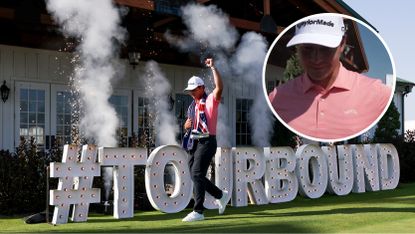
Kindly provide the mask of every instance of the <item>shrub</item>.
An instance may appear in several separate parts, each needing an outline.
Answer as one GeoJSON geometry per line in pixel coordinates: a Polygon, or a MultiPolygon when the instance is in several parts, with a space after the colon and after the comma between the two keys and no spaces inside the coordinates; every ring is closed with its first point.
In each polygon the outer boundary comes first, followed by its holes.
{"type": "Polygon", "coordinates": [[[289,146],[295,148],[301,143],[298,136],[296,135],[283,125],[279,120],[275,119],[274,124],[274,132],[271,138],[271,142],[270,142],[272,146],[289,146]]]}
{"type": "Polygon", "coordinates": [[[408,130],[405,134],[404,136],[400,137],[400,139],[393,142],[398,152],[400,163],[400,182],[414,182],[415,180],[415,173],[413,173],[413,169],[415,168],[415,137],[414,131],[410,131],[408,130]]]}
{"type": "Polygon", "coordinates": [[[54,147],[48,151],[39,151],[33,137],[28,141],[22,137],[16,153],[12,153],[4,150],[0,151],[0,214],[23,214],[45,210],[46,206],[46,184],[47,174],[46,169],[51,161],[59,161],[62,154],[61,150],[54,143],[54,147]]]}

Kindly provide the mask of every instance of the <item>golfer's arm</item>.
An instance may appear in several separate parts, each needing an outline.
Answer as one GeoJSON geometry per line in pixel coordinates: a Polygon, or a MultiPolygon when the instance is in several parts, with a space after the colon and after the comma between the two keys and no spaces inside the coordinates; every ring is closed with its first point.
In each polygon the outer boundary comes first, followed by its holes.
{"type": "Polygon", "coordinates": [[[216,100],[220,100],[221,98],[222,93],[223,89],[223,83],[220,75],[216,68],[213,65],[211,68],[214,80],[215,85],[215,89],[213,90],[213,94],[216,100]]]}

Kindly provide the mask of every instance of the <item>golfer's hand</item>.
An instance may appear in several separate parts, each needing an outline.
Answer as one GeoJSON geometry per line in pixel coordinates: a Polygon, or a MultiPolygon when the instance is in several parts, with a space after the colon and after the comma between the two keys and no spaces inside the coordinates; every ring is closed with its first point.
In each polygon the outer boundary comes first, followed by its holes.
{"type": "Polygon", "coordinates": [[[192,122],[190,118],[188,118],[185,123],[184,125],[184,129],[188,130],[189,129],[191,128],[192,124],[192,122]]]}
{"type": "Polygon", "coordinates": [[[213,61],[213,59],[211,58],[207,58],[205,61],[206,66],[209,67],[213,67],[214,66],[213,61]]]}

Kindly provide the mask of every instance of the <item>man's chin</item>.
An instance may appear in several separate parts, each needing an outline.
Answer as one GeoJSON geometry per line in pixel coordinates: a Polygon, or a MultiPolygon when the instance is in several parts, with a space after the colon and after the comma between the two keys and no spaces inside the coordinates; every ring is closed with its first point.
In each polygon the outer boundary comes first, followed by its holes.
{"type": "Polygon", "coordinates": [[[328,76],[327,72],[326,72],[320,71],[322,72],[308,72],[308,74],[309,78],[313,81],[320,81],[325,80],[328,76]]]}

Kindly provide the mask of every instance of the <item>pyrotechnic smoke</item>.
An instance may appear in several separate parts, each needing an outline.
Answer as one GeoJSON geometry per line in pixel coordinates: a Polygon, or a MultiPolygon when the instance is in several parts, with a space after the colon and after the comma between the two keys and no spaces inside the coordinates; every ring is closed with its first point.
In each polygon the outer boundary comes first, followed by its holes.
{"type": "MultiPolygon", "coordinates": [[[[116,137],[116,130],[120,124],[115,111],[108,101],[112,93],[112,88],[111,83],[117,71],[115,61],[118,57],[117,49],[124,39],[126,34],[126,30],[120,27],[121,18],[119,10],[113,5],[113,1],[109,0],[47,0],[47,8],[55,20],[61,27],[62,31],[66,36],[78,38],[80,43],[77,49],[79,63],[75,67],[73,76],[75,87],[81,99],[81,104],[83,113],[80,113],[80,128],[86,137],[94,141],[97,145],[107,147],[116,146],[117,142],[116,137]]],[[[112,168],[106,167],[103,168],[106,191],[106,199],[108,200],[109,193],[111,186],[112,168]]]]}
{"type": "MultiPolygon", "coordinates": [[[[189,31],[184,33],[185,37],[181,38],[175,37],[167,32],[166,37],[169,42],[184,51],[189,51],[204,56],[205,51],[210,51],[215,58],[215,63],[222,76],[225,88],[236,93],[237,89],[236,83],[243,83],[249,86],[255,94],[254,102],[249,115],[251,128],[253,133],[251,137],[254,144],[258,146],[269,146],[269,140],[273,130],[273,119],[271,113],[268,108],[262,89],[262,67],[265,57],[267,49],[267,42],[261,35],[251,32],[244,34],[239,45],[236,50],[234,48],[236,43],[239,38],[237,31],[229,22],[228,16],[214,5],[207,6],[192,4],[182,7],[182,19],[189,31]],[[233,50],[237,51],[232,54],[229,52],[233,50]],[[227,80],[230,76],[233,80],[227,80]]],[[[226,102],[220,106],[217,126],[218,146],[230,146],[230,136],[229,121],[227,113],[229,103],[226,102]]]]}
{"type": "Polygon", "coordinates": [[[157,141],[160,145],[173,144],[178,145],[176,138],[177,133],[178,134],[179,130],[177,125],[177,121],[171,109],[172,107],[170,103],[171,88],[170,84],[165,76],[161,71],[157,63],[153,61],[151,61],[146,64],[146,70],[145,74],[143,78],[145,82],[145,96],[149,98],[150,103],[149,110],[150,112],[155,113],[155,120],[153,124],[156,134],[157,141]]]}
{"type": "Polygon", "coordinates": [[[83,112],[81,116],[80,126],[86,137],[92,139],[100,146],[115,146],[117,142],[115,137],[118,124],[118,119],[114,108],[109,104],[108,100],[112,93],[111,81],[114,77],[116,70],[114,64],[114,59],[118,58],[117,46],[123,42],[126,32],[120,25],[121,20],[120,16],[120,12],[113,4],[112,0],[47,0],[47,8],[58,23],[66,36],[75,37],[79,39],[80,43],[76,50],[79,55],[79,63],[75,69],[74,76],[77,81],[80,96],[82,100],[83,112]]]}
{"type": "Polygon", "coordinates": [[[254,144],[255,145],[261,147],[270,146],[269,140],[273,132],[273,121],[272,114],[267,104],[262,88],[262,68],[267,50],[267,44],[265,38],[259,34],[253,32],[249,32],[244,34],[234,56],[233,56],[231,65],[235,74],[244,80],[247,85],[255,92],[255,97],[249,113],[249,121],[251,128],[252,134],[251,138],[254,144]]]}
{"type": "MultiPolygon", "coordinates": [[[[185,37],[176,37],[167,32],[165,34],[166,39],[173,45],[178,47],[181,51],[196,53],[201,57],[199,62],[203,63],[204,59],[213,55],[215,58],[215,65],[220,72],[222,78],[230,74],[228,59],[226,53],[233,49],[239,36],[236,29],[230,25],[228,16],[214,5],[206,6],[195,4],[189,4],[181,8],[183,22],[187,26],[188,31],[184,32],[185,37]]],[[[228,107],[222,104],[219,108],[221,114],[219,114],[217,128],[218,146],[231,146],[229,135],[230,130],[227,115],[226,115],[228,107]]],[[[201,75],[205,82],[206,90],[209,91],[213,85],[213,80],[209,69],[201,75]]],[[[223,79],[224,86],[229,88],[227,79],[223,79]]]]}
{"type": "Polygon", "coordinates": [[[175,37],[168,32],[165,35],[168,41],[185,51],[192,51],[200,49],[200,44],[213,50],[218,50],[223,49],[227,50],[233,47],[239,37],[236,29],[230,25],[229,20],[226,14],[214,5],[206,6],[195,4],[189,4],[181,8],[182,15],[182,19],[189,31],[185,33],[186,37],[180,38],[175,37]]]}
{"type": "MultiPolygon", "coordinates": [[[[218,147],[232,147],[231,136],[231,128],[230,123],[232,122],[228,112],[230,103],[227,99],[223,98],[219,106],[217,127],[216,131],[218,147]]],[[[222,52],[218,52],[214,54],[214,63],[221,76],[224,85],[224,89],[222,94],[222,98],[226,96],[232,88],[232,80],[227,79],[228,77],[232,77],[232,73],[231,68],[229,65],[229,60],[226,54],[222,52]]],[[[213,79],[209,72],[209,79],[209,83],[213,83],[213,79]]]]}

